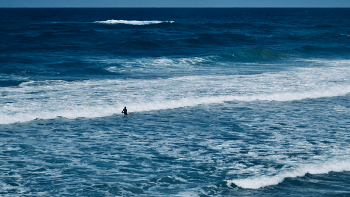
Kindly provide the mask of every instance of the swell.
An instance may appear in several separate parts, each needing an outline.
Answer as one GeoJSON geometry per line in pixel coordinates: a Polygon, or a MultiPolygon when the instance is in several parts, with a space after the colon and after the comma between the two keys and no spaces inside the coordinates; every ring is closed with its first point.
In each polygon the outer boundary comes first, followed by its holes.
{"type": "Polygon", "coordinates": [[[287,25],[275,24],[271,25],[259,22],[250,23],[246,21],[238,22],[234,20],[230,21],[205,21],[192,24],[186,20],[138,20],[103,20],[92,22],[97,18],[91,18],[90,22],[82,20],[78,21],[55,20],[59,22],[48,21],[42,22],[34,22],[13,28],[0,28],[0,33],[3,37],[4,43],[2,49],[6,52],[27,51],[46,53],[56,52],[60,51],[91,54],[91,49],[95,51],[115,54],[161,56],[167,55],[204,54],[230,50],[235,51],[234,55],[240,59],[247,60],[251,57],[253,61],[266,59],[281,58],[277,51],[291,51],[302,57],[310,56],[315,57],[323,56],[346,57],[350,50],[346,44],[350,39],[347,30],[333,28],[329,30],[321,31],[313,26],[311,34],[308,26],[303,26],[297,31],[287,25]],[[9,51],[3,49],[5,46],[9,51]],[[268,49],[269,54],[265,53],[268,49]]]}
{"type": "Polygon", "coordinates": [[[299,50],[304,54],[308,55],[313,54],[317,54],[330,55],[334,57],[342,57],[346,54],[349,54],[350,52],[350,47],[346,46],[327,46],[309,45],[303,45],[299,50]]]}
{"type": "Polygon", "coordinates": [[[287,55],[279,51],[261,48],[255,48],[253,49],[243,49],[230,51],[221,55],[224,58],[233,61],[253,62],[260,61],[269,61],[285,59],[287,55]]]}

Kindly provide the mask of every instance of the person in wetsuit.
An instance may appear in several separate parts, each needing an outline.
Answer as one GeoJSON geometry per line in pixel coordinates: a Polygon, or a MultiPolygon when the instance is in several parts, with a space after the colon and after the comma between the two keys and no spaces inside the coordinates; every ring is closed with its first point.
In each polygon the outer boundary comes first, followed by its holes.
{"type": "Polygon", "coordinates": [[[123,111],[121,112],[125,114],[123,115],[128,115],[126,107],[124,107],[123,111]]]}

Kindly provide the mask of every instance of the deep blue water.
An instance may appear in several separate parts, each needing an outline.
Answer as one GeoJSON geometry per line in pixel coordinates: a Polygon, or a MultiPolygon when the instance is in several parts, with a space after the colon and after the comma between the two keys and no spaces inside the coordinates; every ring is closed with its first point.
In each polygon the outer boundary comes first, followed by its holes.
{"type": "Polygon", "coordinates": [[[207,9],[154,8],[150,9],[87,9],[8,9],[2,8],[0,15],[0,196],[350,196],[350,9],[251,9],[247,8],[207,9]],[[129,117],[120,113],[124,106],[128,107],[129,117]]]}

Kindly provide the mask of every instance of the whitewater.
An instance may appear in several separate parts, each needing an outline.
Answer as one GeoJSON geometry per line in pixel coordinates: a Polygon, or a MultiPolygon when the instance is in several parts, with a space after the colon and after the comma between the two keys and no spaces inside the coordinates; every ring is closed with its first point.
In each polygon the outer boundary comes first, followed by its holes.
{"type": "MultiPolygon", "coordinates": [[[[275,73],[275,72],[252,75],[226,75],[206,76],[208,75],[178,77],[163,79],[152,79],[146,80],[142,79],[128,80],[96,80],[69,82],[58,80],[34,81],[24,82],[15,87],[8,87],[2,88],[2,105],[3,109],[0,120],[1,125],[38,119],[50,119],[58,117],[74,118],[81,117],[99,117],[110,116],[119,112],[123,105],[130,106],[130,110],[136,112],[194,106],[204,104],[220,103],[230,101],[254,101],[258,100],[273,101],[292,101],[327,97],[344,96],[350,92],[349,76],[350,72],[348,68],[349,62],[345,61],[329,61],[322,64],[332,65],[331,67],[301,68],[275,73]],[[148,83],[145,89],[144,83],[148,83]]],[[[181,65],[184,67],[192,65],[181,65]]]]}

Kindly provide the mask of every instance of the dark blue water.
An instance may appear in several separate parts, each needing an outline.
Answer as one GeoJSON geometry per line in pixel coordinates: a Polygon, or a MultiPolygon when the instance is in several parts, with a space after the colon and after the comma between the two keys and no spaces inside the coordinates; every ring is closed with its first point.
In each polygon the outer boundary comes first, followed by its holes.
{"type": "Polygon", "coordinates": [[[350,9],[213,9],[174,9],[170,8],[150,9],[86,9],[0,9],[0,196],[346,196],[350,195],[350,93],[350,9]],[[120,113],[125,105],[128,109],[129,117],[120,113]]]}

